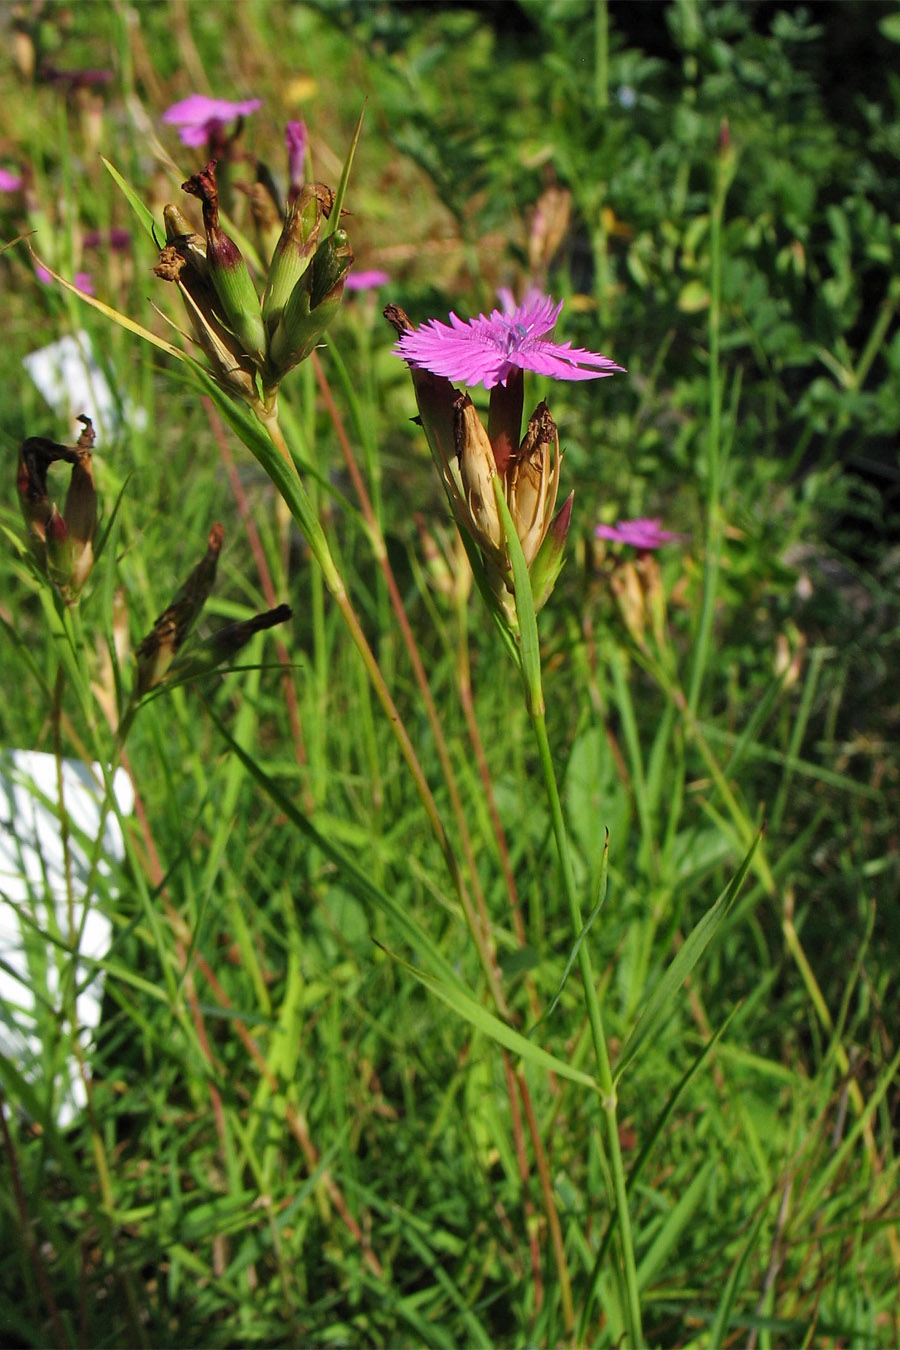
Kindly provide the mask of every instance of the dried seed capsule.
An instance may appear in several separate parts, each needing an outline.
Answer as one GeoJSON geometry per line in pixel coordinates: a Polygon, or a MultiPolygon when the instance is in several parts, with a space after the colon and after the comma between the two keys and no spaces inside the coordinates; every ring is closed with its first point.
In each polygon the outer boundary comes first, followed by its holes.
{"type": "Polygon", "coordinates": [[[136,651],[137,670],[136,691],[138,696],[143,695],[164,679],[177,653],[197,619],[214,584],[218,561],[224,537],[224,528],[216,523],[210,531],[206,553],[177,592],[171,603],[156,620],[152,629],[141,642],[136,651]]]}

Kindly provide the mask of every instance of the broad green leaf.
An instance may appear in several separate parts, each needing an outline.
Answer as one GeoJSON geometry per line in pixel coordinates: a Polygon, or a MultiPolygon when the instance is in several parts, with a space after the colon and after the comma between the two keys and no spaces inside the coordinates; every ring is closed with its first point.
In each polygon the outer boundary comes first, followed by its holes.
{"type": "Polygon", "coordinates": [[[685,313],[696,313],[708,308],[710,300],[709,292],[704,282],[699,279],[693,279],[683,287],[678,297],[677,304],[679,310],[685,313]]]}

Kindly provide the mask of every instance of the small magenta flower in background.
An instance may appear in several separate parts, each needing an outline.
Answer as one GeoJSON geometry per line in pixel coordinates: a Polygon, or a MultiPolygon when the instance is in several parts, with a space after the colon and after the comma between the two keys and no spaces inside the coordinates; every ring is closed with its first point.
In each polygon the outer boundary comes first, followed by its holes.
{"type": "Polygon", "coordinates": [[[23,185],[23,179],[22,175],[0,167],[0,192],[12,193],[18,191],[23,185]]]}
{"type": "Polygon", "coordinates": [[[361,291],[378,288],[388,283],[391,279],[387,272],[377,269],[368,269],[355,273],[351,271],[346,278],[345,287],[346,291],[361,291]]]}
{"type": "Polygon", "coordinates": [[[562,302],[555,304],[552,299],[535,290],[528,293],[522,304],[509,309],[510,293],[505,291],[500,294],[507,307],[465,322],[451,312],[449,325],[430,319],[418,329],[402,333],[394,351],[410,365],[467,385],[483,384],[487,390],[506,383],[513,371],[526,370],[564,380],[596,379],[623,371],[622,367],[606,356],[548,340],[545,335],[551,332],[562,309],[562,302]]]}
{"type": "Polygon", "coordinates": [[[82,240],[83,247],[93,249],[108,248],[114,252],[125,252],[131,248],[131,232],[120,227],[112,227],[107,231],[96,229],[89,230],[84,233],[82,240]]]}
{"type": "Polygon", "coordinates": [[[308,142],[308,134],[305,122],[302,119],[288,122],[285,128],[285,139],[288,157],[289,193],[292,198],[298,195],[304,185],[306,154],[308,142]]]}
{"type": "Polygon", "coordinates": [[[109,84],[113,79],[113,70],[106,68],[91,68],[61,69],[51,65],[43,65],[39,76],[44,82],[61,87],[73,92],[109,84]]]}
{"type": "Polygon", "coordinates": [[[195,147],[202,146],[219,137],[226,123],[254,112],[261,106],[262,100],[258,98],[235,102],[223,99],[217,99],[198,94],[193,94],[166,109],[162,116],[163,121],[178,128],[179,138],[184,145],[195,147]]]}
{"type": "Polygon", "coordinates": [[[684,540],[686,536],[661,528],[661,518],[638,518],[630,521],[620,521],[614,526],[599,524],[595,527],[595,535],[599,538],[629,545],[643,551],[656,549],[666,543],[684,540]]]}
{"type": "MultiPolygon", "coordinates": [[[[91,274],[85,271],[77,271],[72,282],[78,290],[85,294],[92,296],[96,293],[91,274]]],[[[40,283],[46,285],[52,284],[54,279],[52,273],[41,264],[35,263],[35,275],[40,283]]]]}

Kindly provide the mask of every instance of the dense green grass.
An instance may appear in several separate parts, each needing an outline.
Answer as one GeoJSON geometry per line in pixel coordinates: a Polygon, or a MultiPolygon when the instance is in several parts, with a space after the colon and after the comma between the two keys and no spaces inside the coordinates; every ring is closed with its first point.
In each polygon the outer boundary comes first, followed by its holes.
{"type": "MultiPolygon", "coordinates": [[[[900,389],[899,93],[888,72],[898,35],[893,14],[841,5],[815,29],[799,9],[684,3],[635,7],[542,0],[506,7],[260,4],[90,4],[5,15],[12,57],[36,51],[35,74],[11,61],[0,74],[6,117],[0,165],[26,171],[25,192],[0,195],[2,241],[32,231],[35,253],[66,277],[90,270],[100,302],[178,346],[156,306],[185,328],[175,295],[152,275],[156,252],[99,156],[106,155],[159,219],[203,160],[160,121],[164,108],[193,91],[264,101],[243,131],[233,181],[262,157],[281,179],[285,120],[306,118],[316,177],[336,185],[364,98],[368,103],[345,206],[358,268],[384,267],[391,285],[348,298],[320,350],[284,379],[278,411],[307,499],[254,421],[235,410],[181,365],[58,285],[40,286],[22,242],[3,253],[6,331],[3,354],[2,744],[127,765],[138,795],[122,876],[97,880],[95,900],[113,922],[101,1025],[83,1056],[91,1106],[69,1130],[54,1128],[52,1078],[30,1085],[2,1058],[0,1321],[5,1342],[26,1345],[608,1345],[634,1342],[631,1276],[647,1345],[897,1345],[897,941],[897,453],[900,389]],[[615,357],[629,372],[594,384],[527,383],[526,412],[547,396],[565,448],[562,493],[576,492],[566,567],[539,621],[548,746],[559,785],[575,892],[588,933],[573,930],[542,757],[517,670],[470,579],[381,304],[400,303],[415,321],[490,308],[497,286],[535,280],[566,302],[559,337],[615,357]],[[28,351],[84,328],[125,412],[95,456],[107,543],[79,605],[67,608],[31,564],[15,492],[16,450],[27,435],[73,442],[74,426],[51,413],[20,366],[28,351]],[[146,699],[121,746],[114,725],[133,680],[133,651],[199,558],[215,520],[227,537],[200,634],[288,601],[292,622],[252,640],[227,671],[146,699]],[[595,540],[594,523],[655,514],[687,538],[649,559],[595,540]],[[360,625],[357,644],[321,570],[317,532],[289,524],[271,477],[280,475],[295,512],[315,511],[360,625]],[[570,214],[552,258],[529,250],[537,201],[550,185],[563,190],[570,214]],[[433,799],[431,817],[360,655],[367,641],[433,799]],[[46,79],[46,69],[109,68],[111,82],[87,91],[46,79]],[[619,1099],[602,1093],[588,978],[619,1099]],[[128,252],[84,247],[86,231],[131,230],[128,252]],[[869,46],[840,49],[848,14],[869,46]],[[622,1185],[632,1234],[622,1242],[622,1185]]],[[[40,1016],[48,1065],[71,1055],[75,961],[65,938],[55,945],[64,991],[40,1016]]],[[[245,199],[234,193],[233,222],[253,239],[245,199]]]]}

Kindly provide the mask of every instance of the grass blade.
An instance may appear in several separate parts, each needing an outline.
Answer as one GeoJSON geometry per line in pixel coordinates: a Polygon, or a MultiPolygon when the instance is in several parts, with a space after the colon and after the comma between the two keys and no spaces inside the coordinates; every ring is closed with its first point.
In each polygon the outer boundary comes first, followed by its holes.
{"type": "Polygon", "coordinates": [[[695,927],[678,952],[649,998],[640,1017],[622,1050],[617,1063],[614,1076],[616,1083],[670,1008],[672,998],[697,963],[730,911],[749,868],[762,832],[760,831],[732,880],[695,927]]]}
{"type": "Polygon", "coordinates": [[[537,1046],[503,1022],[474,1000],[468,992],[458,985],[451,987],[415,968],[389,951],[391,957],[419,982],[471,1025],[533,1066],[559,1075],[599,1093],[599,1085],[594,1078],[537,1046]]]}

